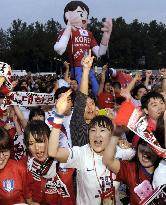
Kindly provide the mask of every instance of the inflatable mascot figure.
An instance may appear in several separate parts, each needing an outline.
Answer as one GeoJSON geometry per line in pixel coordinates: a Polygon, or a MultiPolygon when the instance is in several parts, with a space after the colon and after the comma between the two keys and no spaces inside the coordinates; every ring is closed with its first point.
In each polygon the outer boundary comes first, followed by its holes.
{"type": "MultiPolygon", "coordinates": [[[[103,29],[102,27],[103,34],[100,45],[97,45],[97,43],[93,35],[90,31],[87,30],[88,19],[89,13],[89,9],[87,5],[81,1],[70,1],[66,6],[64,10],[64,20],[66,24],[66,28],[62,31],[60,33],[58,37],[57,41],[54,46],[54,50],[59,54],[61,55],[66,51],[69,58],[69,62],[71,67],[71,72],[74,76],[78,82],[79,86],[80,85],[82,74],[82,67],[81,63],[82,59],[89,51],[89,49],[92,49],[93,54],[97,57],[99,57],[106,54],[110,37],[112,30],[112,19],[110,18],[106,18],[105,22],[103,24],[103,29]]],[[[95,74],[91,68],[89,76],[92,84],[92,92],[96,97],[99,87],[95,74]]]]}

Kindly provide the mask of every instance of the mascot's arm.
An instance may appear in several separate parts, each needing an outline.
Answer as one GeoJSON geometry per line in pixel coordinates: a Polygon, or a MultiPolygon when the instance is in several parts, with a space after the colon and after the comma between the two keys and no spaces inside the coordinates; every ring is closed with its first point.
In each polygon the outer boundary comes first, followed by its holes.
{"type": "Polygon", "coordinates": [[[112,30],[112,20],[111,18],[107,18],[105,22],[104,23],[104,27],[101,29],[103,32],[102,40],[101,41],[100,46],[96,46],[94,47],[93,48],[92,50],[94,54],[98,57],[101,57],[99,56],[105,55],[107,50],[110,37],[112,30]]]}
{"type": "Polygon", "coordinates": [[[107,46],[100,44],[100,46],[96,46],[92,48],[92,50],[96,57],[98,58],[103,55],[105,55],[107,50],[108,46],[107,46]]]}
{"type": "Polygon", "coordinates": [[[71,35],[72,29],[75,30],[76,28],[74,27],[79,26],[83,25],[82,24],[82,21],[81,21],[79,16],[71,11],[69,11],[65,13],[65,16],[68,22],[67,23],[66,29],[64,31],[62,35],[59,40],[55,43],[54,48],[54,49],[57,53],[61,55],[65,52],[71,35]]]}
{"type": "Polygon", "coordinates": [[[54,50],[60,55],[62,55],[66,50],[66,48],[68,44],[69,38],[70,40],[71,30],[71,25],[68,24],[62,35],[59,40],[60,41],[57,41],[54,45],[54,50]]]}

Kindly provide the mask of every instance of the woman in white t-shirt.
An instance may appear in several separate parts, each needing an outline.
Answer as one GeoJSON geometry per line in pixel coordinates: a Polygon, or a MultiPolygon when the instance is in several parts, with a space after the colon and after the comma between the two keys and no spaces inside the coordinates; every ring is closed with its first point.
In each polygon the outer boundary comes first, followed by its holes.
{"type": "Polygon", "coordinates": [[[65,163],[63,167],[70,168],[77,168],[77,205],[99,205],[109,201],[110,203],[114,200],[113,185],[113,180],[111,172],[107,168],[102,162],[103,152],[105,148],[108,143],[113,131],[113,126],[112,122],[108,117],[104,116],[98,116],[93,119],[89,125],[88,134],[89,132],[89,144],[79,147],[75,146],[71,148],[65,148],[59,147],[59,137],[60,129],[63,119],[63,114],[67,106],[67,99],[71,91],[69,90],[57,101],[56,108],[57,112],[55,115],[55,119],[49,141],[49,147],[48,152],[50,156],[56,158],[59,162],[65,163]],[[113,197],[107,197],[111,195],[113,197]]]}

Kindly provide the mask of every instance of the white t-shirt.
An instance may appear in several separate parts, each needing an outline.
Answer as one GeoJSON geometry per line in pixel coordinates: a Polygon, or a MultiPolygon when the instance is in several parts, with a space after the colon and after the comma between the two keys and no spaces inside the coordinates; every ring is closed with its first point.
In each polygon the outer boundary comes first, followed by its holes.
{"type": "Polygon", "coordinates": [[[70,124],[72,113],[68,116],[64,116],[63,125],[67,135],[63,135],[65,134],[61,131],[60,135],[60,139],[59,140],[61,143],[61,147],[72,147],[72,144],[70,132],[70,124]]]}
{"type": "Polygon", "coordinates": [[[141,107],[141,100],[138,100],[132,97],[131,98],[132,103],[136,106],[134,107],[141,107]]]}
{"type": "Polygon", "coordinates": [[[28,108],[21,106],[20,109],[25,119],[28,120],[29,119],[29,115],[30,111],[28,108]]]}
{"type": "Polygon", "coordinates": [[[161,185],[162,185],[166,184],[166,160],[161,160],[161,162],[160,162],[158,167],[156,169],[153,176],[153,180],[152,184],[154,189],[161,185]]]}
{"type": "Polygon", "coordinates": [[[93,156],[93,152],[90,147],[89,144],[88,144],[81,147],[74,146],[74,147],[70,149],[70,154],[67,163],[63,164],[65,168],[76,168],[77,170],[77,205],[100,205],[101,203],[100,194],[99,194],[101,189],[99,183],[100,181],[101,186],[104,187],[104,191],[106,191],[106,189],[111,187],[110,172],[102,162],[102,156],[98,155],[99,154],[94,153],[94,159],[93,156]],[[97,175],[99,180],[98,182],[97,177],[97,175]],[[96,166],[96,170],[95,172],[95,168],[96,166]]]}

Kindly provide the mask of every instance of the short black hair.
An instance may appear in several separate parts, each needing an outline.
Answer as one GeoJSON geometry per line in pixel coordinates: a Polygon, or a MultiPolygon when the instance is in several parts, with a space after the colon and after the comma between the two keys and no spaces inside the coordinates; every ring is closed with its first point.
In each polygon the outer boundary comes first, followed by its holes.
{"type": "Polygon", "coordinates": [[[96,97],[91,93],[89,93],[88,96],[88,98],[91,98],[94,102],[96,106],[98,102],[97,101],[96,97]]]}
{"type": "Polygon", "coordinates": [[[115,104],[120,105],[126,100],[124,97],[120,96],[121,97],[116,97],[115,100],[115,104]]]}
{"type": "MultiPolygon", "coordinates": [[[[58,99],[59,98],[59,94],[60,96],[61,94],[66,92],[72,88],[68,87],[63,86],[63,87],[57,89],[55,93],[55,99],[58,99]]],[[[73,103],[74,103],[75,95],[73,91],[72,91],[70,95],[72,102],[73,103]]]]}
{"type": "Polygon", "coordinates": [[[105,86],[108,82],[112,87],[112,82],[109,80],[105,80],[104,85],[105,86]]]}
{"type": "Polygon", "coordinates": [[[29,117],[29,121],[31,121],[34,116],[38,115],[42,115],[44,118],[45,120],[45,112],[39,107],[35,107],[31,109],[30,112],[29,117]]]}
{"type": "Polygon", "coordinates": [[[48,126],[44,121],[38,120],[32,120],[34,121],[30,121],[27,125],[24,131],[24,142],[27,148],[29,147],[29,143],[30,133],[38,143],[43,142],[48,138],[49,138],[50,134],[50,130],[48,126]]]}
{"type": "Polygon", "coordinates": [[[163,95],[157,92],[152,91],[150,92],[149,92],[141,98],[141,101],[142,109],[146,108],[147,110],[148,107],[148,103],[149,105],[150,99],[154,98],[152,99],[160,99],[165,103],[163,95]]]}
{"type": "Polygon", "coordinates": [[[135,98],[135,96],[137,96],[139,89],[144,88],[148,91],[147,87],[143,84],[139,84],[137,85],[133,88],[132,93],[133,98],[135,98]]]}
{"type": "Polygon", "coordinates": [[[74,78],[71,77],[70,79],[72,82],[72,80],[77,82],[78,85],[78,80],[74,78]]]}
{"type": "Polygon", "coordinates": [[[106,128],[112,132],[113,132],[113,124],[111,119],[104,115],[101,115],[97,116],[93,118],[88,126],[88,133],[90,129],[96,125],[100,126],[98,127],[102,127],[106,128]]]}
{"type": "Polygon", "coordinates": [[[112,82],[112,87],[115,88],[121,89],[121,85],[120,82],[116,81],[112,82]]]}
{"type": "Polygon", "coordinates": [[[86,10],[89,16],[89,8],[86,4],[81,1],[72,1],[68,3],[65,7],[64,12],[64,17],[63,15],[65,24],[67,24],[67,21],[65,17],[65,13],[69,11],[73,11],[77,9],[78,6],[80,6],[82,10],[86,10]]]}
{"type": "Polygon", "coordinates": [[[154,134],[161,147],[165,149],[166,148],[165,145],[165,133],[164,118],[164,113],[165,112],[161,113],[157,120],[156,127],[156,131],[155,129],[154,134]]]}

